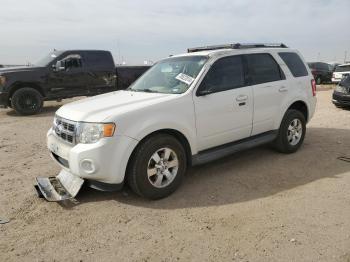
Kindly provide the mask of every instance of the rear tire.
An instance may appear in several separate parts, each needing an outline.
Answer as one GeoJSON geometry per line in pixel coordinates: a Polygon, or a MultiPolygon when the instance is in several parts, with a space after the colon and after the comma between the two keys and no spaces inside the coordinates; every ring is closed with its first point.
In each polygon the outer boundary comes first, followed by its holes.
{"type": "Polygon", "coordinates": [[[43,98],[42,96],[36,89],[32,88],[22,88],[18,90],[12,95],[11,101],[11,105],[14,110],[20,115],[32,115],[37,113],[42,109],[43,103],[43,98]]]}
{"type": "Polygon", "coordinates": [[[322,80],[321,77],[318,76],[318,78],[317,76],[315,80],[317,85],[318,85],[322,84],[322,80]]]}
{"type": "Polygon", "coordinates": [[[279,129],[277,138],[274,142],[274,146],[276,150],[282,153],[294,153],[299,149],[303,142],[305,136],[306,130],[306,121],[304,115],[299,110],[289,109],[285,114],[279,129]]]}
{"type": "Polygon", "coordinates": [[[185,151],[181,143],[175,138],[167,134],[158,134],[148,138],[137,147],[128,165],[127,176],[128,184],[135,193],[143,197],[150,199],[160,199],[168,196],[176,190],[180,185],[186,171],[187,163],[185,151]]]}

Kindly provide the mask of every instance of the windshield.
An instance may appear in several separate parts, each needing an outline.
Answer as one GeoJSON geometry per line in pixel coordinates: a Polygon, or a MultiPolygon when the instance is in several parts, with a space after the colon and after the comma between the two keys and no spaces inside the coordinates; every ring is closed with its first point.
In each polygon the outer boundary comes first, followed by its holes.
{"type": "Polygon", "coordinates": [[[350,71],[350,65],[343,65],[341,66],[337,66],[335,70],[335,72],[345,72],[350,71]]]}
{"type": "Polygon", "coordinates": [[[349,87],[350,87],[350,75],[349,75],[345,77],[344,77],[339,84],[340,86],[349,87]]]}
{"type": "Polygon", "coordinates": [[[61,54],[57,52],[51,52],[51,53],[47,55],[41,59],[35,62],[34,65],[36,66],[45,67],[59,55],[61,54]]]}
{"type": "Polygon", "coordinates": [[[161,61],[156,64],[151,68],[134,83],[128,90],[134,91],[147,92],[165,93],[172,94],[180,94],[185,92],[193,82],[201,70],[208,59],[208,57],[204,56],[187,56],[185,57],[179,57],[169,58],[161,61]]]}

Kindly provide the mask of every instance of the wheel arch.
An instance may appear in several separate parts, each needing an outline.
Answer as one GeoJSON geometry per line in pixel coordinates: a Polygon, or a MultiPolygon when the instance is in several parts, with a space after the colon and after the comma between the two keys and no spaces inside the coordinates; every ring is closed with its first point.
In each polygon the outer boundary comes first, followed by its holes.
{"type": "Polygon", "coordinates": [[[309,110],[307,105],[304,101],[300,100],[293,102],[288,108],[287,110],[294,109],[300,111],[304,116],[307,123],[309,119],[309,110]]]}
{"type": "Polygon", "coordinates": [[[191,146],[187,137],[181,132],[175,129],[169,128],[163,128],[165,129],[160,129],[143,136],[143,138],[139,140],[139,141],[133,150],[129,158],[128,163],[128,165],[130,161],[137,149],[140,144],[148,138],[158,134],[166,134],[170,135],[174,137],[183,145],[186,155],[187,161],[187,165],[191,167],[192,161],[192,151],[191,146]]]}
{"type": "Polygon", "coordinates": [[[304,99],[299,98],[295,100],[294,100],[289,103],[286,104],[281,111],[280,110],[279,116],[275,123],[274,127],[276,130],[279,129],[284,116],[289,109],[293,109],[298,110],[303,113],[304,116],[307,123],[310,119],[310,110],[308,104],[304,99]]]}
{"type": "Polygon", "coordinates": [[[36,90],[44,97],[46,96],[46,95],[43,89],[40,85],[34,83],[22,82],[17,82],[13,84],[12,84],[9,90],[9,100],[10,100],[13,94],[18,90],[22,88],[29,87],[27,88],[32,88],[36,90]]]}

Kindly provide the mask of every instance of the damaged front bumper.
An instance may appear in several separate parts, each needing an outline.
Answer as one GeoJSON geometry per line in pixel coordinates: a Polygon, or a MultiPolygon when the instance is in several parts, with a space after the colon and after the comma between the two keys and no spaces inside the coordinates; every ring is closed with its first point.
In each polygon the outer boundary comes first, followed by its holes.
{"type": "Polygon", "coordinates": [[[55,177],[36,177],[37,184],[35,187],[39,196],[43,196],[47,201],[54,202],[62,201],[72,199],[77,195],[82,186],[85,181],[81,178],[76,176],[70,173],[65,170],[61,170],[61,172],[55,177]]]}

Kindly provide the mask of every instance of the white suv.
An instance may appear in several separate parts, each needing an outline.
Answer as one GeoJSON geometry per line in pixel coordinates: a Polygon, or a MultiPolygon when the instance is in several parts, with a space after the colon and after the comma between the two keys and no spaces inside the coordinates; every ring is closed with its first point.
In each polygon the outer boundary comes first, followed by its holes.
{"type": "Polygon", "coordinates": [[[350,63],[348,63],[346,64],[338,65],[335,69],[332,76],[332,82],[334,83],[338,83],[345,77],[349,75],[350,75],[350,63]]]}
{"type": "Polygon", "coordinates": [[[65,105],[57,111],[53,126],[47,134],[48,147],[53,158],[63,169],[58,176],[49,178],[37,178],[39,192],[52,202],[75,197],[84,181],[91,187],[102,190],[111,190],[120,188],[126,180],[134,192],[146,198],[155,199],[166,197],[178,188],[188,166],[201,164],[249,148],[268,143],[272,143],[278,151],[285,153],[294,153],[303,143],[306,130],[306,124],[314,114],[316,99],[315,95],[316,89],[315,82],[309,69],[298,52],[283,45],[270,45],[258,44],[250,45],[235,44],[188,49],[188,53],[167,58],[157,63],[126,90],[96,96],[65,105]]]}

